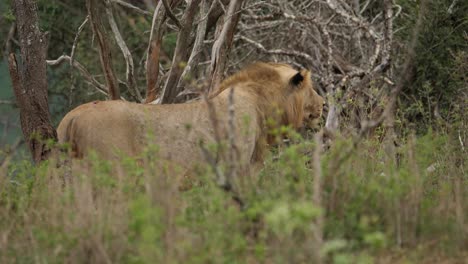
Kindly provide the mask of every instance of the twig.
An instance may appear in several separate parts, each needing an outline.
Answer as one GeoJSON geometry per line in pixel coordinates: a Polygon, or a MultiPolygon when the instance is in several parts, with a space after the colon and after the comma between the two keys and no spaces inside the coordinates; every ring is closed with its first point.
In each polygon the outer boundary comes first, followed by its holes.
{"type": "Polygon", "coordinates": [[[365,28],[374,40],[380,40],[381,38],[372,26],[358,17],[350,14],[337,3],[336,0],[327,0],[326,3],[329,7],[331,9],[339,15],[352,22],[359,27],[365,28]]]}
{"type": "Polygon", "coordinates": [[[447,11],[448,14],[452,14],[453,12],[453,10],[458,1],[459,0],[453,0],[453,1],[449,7],[447,11]]]}
{"type": "Polygon", "coordinates": [[[152,22],[151,30],[147,52],[146,62],[145,63],[147,84],[146,91],[146,96],[145,103],[149,103],[155,101],[157,94],[157,86],[160,73],[160,68],[159,59],[160,55],[161,43],[164,31],[165,26],[166,14],[165,10],[162,6],[162,2],[159,2],[154,11],[152,22]]]}
{"type": "MultiPolygon", "coordinates": [[[[313,197],[312,199],[314,207],[323,208],[322,201],[322,174],[321,159],[323,135],[323,130],[318,133],[314,136],[315,142],[315,148],[313,154],[313,166],[314,170],[313,191],[313,197]]],[[[321,250],[323,242],[323,233],[324,215],[323,211],[317,218],[314,225],[313,230],[314,240],[314,251],[315,263],[322,263],[321,250]]]]}
{"type": "Polygon", "coordinates": [[[465,148],[464,143],[461,136],[460,129],[458,132],[458,138],[462,151],[465,152],[465,148]]]}
{"type": "Polygon", "coordinates": [[[5,48],[4,52],[5,56],[9,56],[7,55],[11,53],[11,42],[14,36],[16,29],[16,23],[13,22],[8,32],[5,43],[5,48]]]}
{"type": "Polygon", "coordinates": [[[74,41],[72,47],[70,58],[70,65],[73,65],[74,57],[78,41],[79,37],[85,26],[89,20],[89,15],[88,15],[83,22],[79,27],[75,36],[74,41]]]}
{"type": "Polygon", "coordinates": [[[228,127],[229,125],[228,134],[228,138],[230,146],[229,147],[229,155],[228,160],[230,164],[229,172],[227,178],[227,182],[233,187],[233,179],[237,179],[237,169],[239,165],[238,160],[239,162],[239,151],[237,147],[236,140],[235,129],[235,116],[234,97],[234,93],[235,89],[232,87],[229,93],[228,104],[228,127]]]}
{"type": "MultiPolygon", "coordinates": [[[[73,63],[73,67],[77,69],[80,73],[82,77],[92,85],[96,90],[105,95],[108,96],[108,91],[106,87],[102,84],[97,81],[82,64],[81,65],[78,61],[74,60],[73,63]]],[[[71,57],[67,55],[63,55],[61,56],[55,60],[48,60],[46,61],[49,66],[57,66],[66,61],[71,62],[71,57]]]]}
{"type": "Polygon", "coordinates": [[[111,4],[109,1],[105,1],[106,13],[108,17],[109,22],[116,41],[121,50],[125,60],[126,64],[126,83],[131,95],[139,102],[142,102],[143,100],[139,91],[137,85],[135,78],[135,73],[134,66],[133,57],[120,32],[114,17],[112,10],[111,4]]]}
{"type": "Polygon", "coordinates": [[[327,45],[327,67],[326,72],[327,70],[326,79],[326,89],[329,93],[333,87],[333,82],[332,84],[333,79],[332,72],[332,67],[333,51],[331,38],[327,28],[327,25],[320,25],[322,31],[326,41],[327,45]]]}
{"type": "Polygon", "coordinates": [[[262,44],[255,41],[247,37],[243,36],[238,36],[238,38],[254,46],[258,49],[265,53],[275,55],[280,55],[296,57],[304,59],[311,63],[313,63],[313,58],[309,55],[305,53],[296,51],[288,51],[280,49],[269,50],[265,48],[262,44]]]}
{"type": "Polygon", "coordinates": [[[20,138],[18,138],[5,152],[6,156],[2,162],[0,164],[0,172],[2,172],[1,175],[6,175],[6,173],[8,166],[10,162],[13,157],[13,155],[21,145],[25,143],[24,139],[20,138]]]}
{"type": "MultiPolygon", "coordinates": [[[[208,113],[213,127],[215,139],[217,146],[215,156],[205,147],[204,142],[200,143],[201,150],[206,160],[215,172],[217,185],[225,191],[231,193],[233,200],[237,202],[241,209],[244,209],[246,204],[233,184],[233,178],[236,174],[236,168],[237,164],[231,162],[235,161],[230,159],[230,170],[227,175],[222,170],[218,163],[219,160],[227,161],[224,148],[223,148],[218,119],[215,107],[212,101],[207,96],[206,92],[203,97],[207,105],[208,113]]],[[[228,109],[230,117],[229,124],[230,128],[234,127],[233,88],[230,92],[229,105],[229,109],[228,109]]],[[[236,151],[234,152],[230,152],[230,158],[234,158],[234,153],[237,152],[235,144],[235,136],[229,132],[229,141],[231,145],[230,151],[236,151]]],[[[236,157],[239,157],[238,152],[236,157]]]]}
{"type": "Polygon", "coordinates": [[[16,104],[12,101],[8,100],[0,100],[0,104],[7,104],[11,105],[16,104]]]}
{"type": "Polygon", "coordinates": [[[392,111],[397,101],[399,94],[403,88],[409,80],[412,74],[412,69],[414,65],[415,50],[418,39],[421,29],[421,27],[426,7],[427,1],[422,1],[420,5],[420,10],[416,24],[413,30],[412,37],[407,53],[406,60],[402,71],[401,78],[397,84],[391,92],[390,99],[385,108],[382,114],[376,119],[369,121],[364,120],[361,124],[361,129],[359,133],[359,137],[363,137],[369,130],[374,128],[381,124],[387,117],[388,115],[392,114],[392,111]]]}

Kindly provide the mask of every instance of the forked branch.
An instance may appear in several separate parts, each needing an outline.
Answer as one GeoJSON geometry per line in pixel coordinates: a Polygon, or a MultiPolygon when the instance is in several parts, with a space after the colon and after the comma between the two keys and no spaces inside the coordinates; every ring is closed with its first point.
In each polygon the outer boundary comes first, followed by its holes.
{"type": "Polygon", "coordinates": [[[107,0],[105,4],[106,4],[106,12],[109,22],[111,28],[114,35],[116,41],[123,54],[126,64],[126,80],[130,93],[134,98],[138,102],[142,102],[142,98],[137,86],[134,67],[133,57],[124,40],[120,32],[114,17],[112,9],[111,3],[107,0]]]}
{"type": "Polygon", "coordinates": [[[197,9],[201,0],[192,0],[187,6],[182,19],[182,27],[179,32],[172,62],[171,68],[169,72],[169,76],[165,84],[164,89],[162,95],[162,103],[173,103],[175,99],[180,92],[177,85],[184,69],[184,67],[190,53],[190,35],[192,30],[192,26],[197,9]]]}
{"type": "Polygon", "coordinates": [[[109,92],[110,99],[115,100],[120,99],[120,93],[118,84],[116,76],[113,69],[112,62],[112,56],[110,48],[108,41],[108,37],[101,18],[103,11],[102,7],[103,3],[99,0],[87,0],[86,3],[90,21],[92,26],[93,32],[97,39],[99,46],[99,55],[101,63],[102,68],[109,92]]]}
{"type": "Polygon", "coordinates": [[[243,0],[232,0],[229,4],[228,12],[224,17],[224,23],[222,27],[221,31],[218,37],[213,45],[212,50],[210,68],[211,79],[210,84],[209,91],[213,92],[214,88],[218,86],[223,78],[225,68],[227,59],[227,54],[229,53],[233,40],[236,27],[241,14],[240,10],[242,6],[243,0]]]}

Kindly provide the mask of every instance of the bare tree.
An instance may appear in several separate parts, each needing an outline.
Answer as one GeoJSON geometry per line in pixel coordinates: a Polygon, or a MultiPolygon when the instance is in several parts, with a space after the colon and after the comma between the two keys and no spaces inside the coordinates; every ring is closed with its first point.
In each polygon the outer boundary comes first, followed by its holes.
{"type": "Polygon", "coordinates": [[[373,12],[369,12],[369,0],[362,3],[358,1],[330,0],[306,1],[252,1],[247,2],[246,12],[241,21],[235,38],[242,41],[236,43],[234,52],[239,55],[234,57],[232,65],[249,59],[245,54],[252,54],[256,51],[263,53],[263,57],[270,60],[287,61],[302,67],[311,68],[322,94],[327,96],[328,108],[325,125],[329,131],[336,131],[347,124],[349,128],[359,131],[362,120],[372,116],[376,112],[381,111],[378,106],[388,97],[394,82],[390,74],[393,39],[393,20],[399,15],[401,8],[392,1],[385,1],[373,5],[373,12]],[[250,45],[250,49],[244,45],[250,45]]]}
{"type": "Polygon", "coordinates": [[[46,66],[46,58],[48,42],[47,34],[40,31],[37,10],[37,6],[34,0],[15,0],[13,3],[13,9],[16,20],[17,30],[21,55],[21,62],[19,66],[14,53],[11,53],[9,57],[9,69],[16,98],[20,111],[21,127],[26,141],[32,154],[33,160],[38,163],[48,158],[51,151],[50,147],[47,143],[47,139],[56,140],[57,136],[55,129],[52,127],[51,122],[48,104],[46,66]]]}

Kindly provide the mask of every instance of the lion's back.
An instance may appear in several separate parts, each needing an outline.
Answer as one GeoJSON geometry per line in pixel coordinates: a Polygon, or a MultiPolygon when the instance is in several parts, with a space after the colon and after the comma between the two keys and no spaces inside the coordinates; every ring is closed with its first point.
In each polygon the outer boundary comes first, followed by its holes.
{"type": "Polygon", "coordinates": [[[129,103],[118,101],[97,101],[81,105],[69,112],[60,123],[57,129],[58,139],[59,143],[70,143],[74,157],[83,157],[88,151],[92,149],[99,153],[105,158],[110,158],[114,156],[116,152],[122,152],[128,154],[134,154],[139,140],[135,137],[140,134],[137,130],[141,127],[138,123],[138,119],[134,119],[133,108],[129,103]]]}

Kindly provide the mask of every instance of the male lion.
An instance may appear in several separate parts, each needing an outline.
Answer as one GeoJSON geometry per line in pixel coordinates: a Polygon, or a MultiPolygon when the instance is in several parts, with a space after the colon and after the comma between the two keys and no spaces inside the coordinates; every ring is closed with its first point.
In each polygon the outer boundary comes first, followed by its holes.
{"type": "Polygon", "coordinates": [[[72,146],[72,156],[82,158],[93,148],[103,159],[114,159],[119,152],[131,156],[139,155],[149,143],[160,146],[160,156],[188,169],[192,166],[204,161],[205,157],[200,147],[201,142],[208,144],[216,143],[219,138],[228,139],[229,129],[234,122],[237,149],[240,154],[240,163],[247,164],[262,162],[263,153],[269,143],[267,123],[275,121],[280,125],[289,125],[296,129],[321,117],[324,100],[313,90],[310,73],[307,69],[298,71],[286,64],[268,63],[255,63],[225,80],[211,97],[207,101],[201,100],[189,103],[164,105],[139,104],[122,101],[96,101],[79,106],[67,114],[60,123],[57,130],[60,143],[70,142],[72,146]],[[233,101],[234,115],[228,111],[230,96],[233,101]]]}

